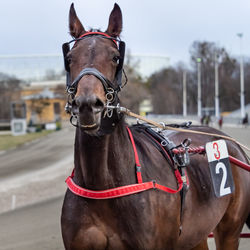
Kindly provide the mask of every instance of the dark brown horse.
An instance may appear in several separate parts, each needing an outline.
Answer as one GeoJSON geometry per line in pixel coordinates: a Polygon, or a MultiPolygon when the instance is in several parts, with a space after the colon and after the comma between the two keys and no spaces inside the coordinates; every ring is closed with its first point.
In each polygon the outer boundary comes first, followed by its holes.
{"type": "MultiPolygon", "coordinates": [[[[181,223],[180,218],[180,193],[172,194],[153,189],[136,194],[114,199],[97,200],[80,197],[68,190],[65,197],[61,215],[62,234],[65,248],[69,250],[78,249],[153,249],[207,249],[207,237],[210,232],[214,231],[217,249],[238,249],[240,232],[250,213],[250,173],[231,164],[235,186],[235,193],[218,198],[214,194],[206,156],[194,155],[187,169],[190,185],[186,198],[182,222],[182,232],[179,236],[181,223]]],[[[85,36],[86,32],[78,18],[72,5],[70,10],[69,19],[70,34],[76,39],[74,46],[66,55],[71,85],[70,93],[73,93],[72,112],[76,116],[75,156],[75,169],[74,182],[82,187],[93,190],[103,190],[136,183],[134,151],[131,144],[123,117],[114,110],[113,114],[105,115],[107,100],[107,93],[112,86],[115,91],[114,104],[119,102],[116,95],[119,89],[117,83],[117,72],[119,53],[115,42],[122,30],[122,15],[119,7],[116,3],[110,15],[108,27],[104,35],[95,35],[85,36]]],[[[144,181],[156,180],[161,184],[176,189],[177,185],[176,178],[170,165],[148,137],[136,131],[132,130],[142,167],[142,176],[144,181]]],[[[168,137],[177,144],[182,142],[184,138],[192,138],[192,145],[203,145],[216,139],[208,136],[173,132],[168,137]]],[[[227,141],[229,154],[241,160],[247,162],[244,152],[235,144],[227,141]]],[[[220,133],[211,128],[198,127],[194,129],[207,132],[220,133]]]]}

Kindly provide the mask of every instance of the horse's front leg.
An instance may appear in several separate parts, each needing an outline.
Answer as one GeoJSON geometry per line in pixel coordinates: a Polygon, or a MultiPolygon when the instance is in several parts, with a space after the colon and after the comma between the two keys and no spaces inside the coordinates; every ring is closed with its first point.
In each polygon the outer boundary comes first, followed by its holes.
{"type": "Polygon", "coordinates": [[[228,232],[217,230],[214,231],[214,236],[216,245],[216,249],[219,250],[237,250],[239,246],[239,244],[240,232],[236,234],[228,232]]]}

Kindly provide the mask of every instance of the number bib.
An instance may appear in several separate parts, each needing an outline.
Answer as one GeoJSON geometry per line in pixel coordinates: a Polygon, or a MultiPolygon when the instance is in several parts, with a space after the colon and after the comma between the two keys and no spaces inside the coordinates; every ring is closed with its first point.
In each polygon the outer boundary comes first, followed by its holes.
{"type": "Polygon", "coordinates": [[[230,194],[235,191],[234,190],[234,183],[230,164],[226,143],[224,140],[218,140],[216,141],[207,143],[206,146],[206,151],[209,164],[210,172],[214,190],[216,196],[219,197],[230,194]]]}

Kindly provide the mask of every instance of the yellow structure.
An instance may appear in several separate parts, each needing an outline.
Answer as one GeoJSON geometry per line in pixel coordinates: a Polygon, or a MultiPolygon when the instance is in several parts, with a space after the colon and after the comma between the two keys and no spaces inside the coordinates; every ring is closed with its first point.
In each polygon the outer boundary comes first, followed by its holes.
{"type": "Polygon", "coordinates": [[[65,102],[66,104],[65,84],[59,81],[48,81],[44,82],[36,82],[24,87],[21,92],[21,96],[26,105],[26,118],[28,124],[42,124],[54,122],[61,120],[68,119],[68,116],[64,110],[65,102]]]}
{"type": "Polygon", "coordinates": [[[150,99],[145,99],[140,103],[139,108],[140,115],[144,116],[152,112],[153,110],[153,108],[152,103],[150,99]]]}

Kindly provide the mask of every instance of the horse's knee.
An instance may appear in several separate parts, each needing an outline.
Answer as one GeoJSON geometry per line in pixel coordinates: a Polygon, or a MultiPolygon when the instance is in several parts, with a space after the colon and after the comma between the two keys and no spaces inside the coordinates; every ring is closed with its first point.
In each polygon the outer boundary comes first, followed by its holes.
{"type": "Polygon", "coordinates": [[[215,242],[216,244],[216,249],[223,250],[237,250],[239,246],[240,231],[238,232],[218,230],[218,229],[214,231],[215,242]]]}
{"type": "Polygon", "coordinates": [[[223,238],[218,239],[218,238],[216,239],[215,237],[216,249],[223,250],[237,250],[239,246],[239,239],[238,237],[234,238],[236,237],[227,237],[223,238]]]}

